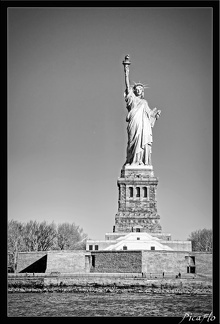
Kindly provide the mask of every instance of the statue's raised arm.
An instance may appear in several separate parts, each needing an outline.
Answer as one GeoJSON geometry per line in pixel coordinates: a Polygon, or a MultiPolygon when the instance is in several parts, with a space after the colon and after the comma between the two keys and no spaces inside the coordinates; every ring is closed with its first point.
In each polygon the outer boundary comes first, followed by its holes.
{"type": "Polygon", "coordinates": [[[125,58],[126,59],[122,62],[124,66],[125,77],[125,81],[126,93],[127,95],[130,87],[129,78],[129,66],[131,63],[129,60],[129,55],[126,55],[125,58]]]}

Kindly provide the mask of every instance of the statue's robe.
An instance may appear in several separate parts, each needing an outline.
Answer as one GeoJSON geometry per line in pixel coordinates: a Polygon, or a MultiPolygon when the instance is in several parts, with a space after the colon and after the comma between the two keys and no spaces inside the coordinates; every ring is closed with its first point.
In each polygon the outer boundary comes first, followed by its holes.
{"type": "Polygon", "coordinates": [[[132,88],[130,88],[128,94],[124,93],[127,108],[128,112],[126,119],[128,123],[127,130],[128,134],[127,157],[126,163],[132,164],[133,163],[137,163],[137,154],[141,152],[143,153],[142,156],[143,156],[142,161],[144,164],[148,164],[150,148],[152,144],[153,140],[152,132],[152,128],[155,122],[154,111],[150,109],[146,100],[140,98],[135,95],[132,88]]]}

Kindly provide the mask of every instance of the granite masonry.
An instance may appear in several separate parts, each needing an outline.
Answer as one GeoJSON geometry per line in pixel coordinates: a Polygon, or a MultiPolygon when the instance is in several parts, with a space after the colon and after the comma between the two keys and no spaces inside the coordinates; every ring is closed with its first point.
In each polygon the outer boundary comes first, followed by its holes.
{"type": "Polygon", "coordinates": [[[196,252],[174,251],[138,250],[116,251],[101,250],[95,251],[65,251],[46,251],[43,256],[41,252],[18,252],[17,268],[16,273],[34,273],[57,274],[75,274],[101,273],[111,274],[118,273],[139,274],[143,273],[148,275],[153,274],[158,274],[160,277],[164,271],[167,275],[171,275],[181,273],[182,275],[191,274],[205,275],[212,276],[212,253],[208,252],[196,252]],[[44,262],[41,261],[44,257],[44,262]]]}

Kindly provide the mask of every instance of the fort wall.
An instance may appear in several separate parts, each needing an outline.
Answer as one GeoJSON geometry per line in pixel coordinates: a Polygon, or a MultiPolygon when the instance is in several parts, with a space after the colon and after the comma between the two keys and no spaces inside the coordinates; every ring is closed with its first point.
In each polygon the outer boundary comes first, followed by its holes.
{"type": "Polygon", "coordinates": [[[112,273],[140,273],[142,268],[142,256],[141,251],[96,251],[92,252],[91,253],[92,261],[91,268],[91,272],[112,273]]]}
{"type": "MultiPolygon", "coordinates": [[[[47,253],[47,251],[41,251],[37,252],[19,252],[17,258],[17,267],[16,272],[26,271],[27,272],[46,272],[42,270],[46,269],[45,268],[40,261],[44,256],[45,258],[46,260],[47,253]],[[39,264],[40,262],[40,266],[39,264]]],[[[45,260],[46,262],[47,264],[47,261],[45,260]]]]}
{"type": "Polygon", "coordinates": [[[68,251],[22,252],[18,253],[17,273],[47,273],[49,274],[54,272],[65,273],[104,273],[108,274],[113,273],[140,273],[138,274],[144,273],[149,275],[150,273],[167,274],[181,273],[182,275],[195,273],[207,275],[212,275],[212,253],[206,252],[169,251],[143,250],[124,250],[118,251],[114,250],[108,251],[104,250],[92,251],[78,250],[68,251]]]}
{"type": "Polygon", "coordinates": [[[82,272],[86,272],[86,260],[85,255],[86,257],[87,252],[83,250],[77,250],[69,251],[65,250],[67,251],[52,251],[48,252],[46,273],[56,272],[67,273],[82,272]]]}

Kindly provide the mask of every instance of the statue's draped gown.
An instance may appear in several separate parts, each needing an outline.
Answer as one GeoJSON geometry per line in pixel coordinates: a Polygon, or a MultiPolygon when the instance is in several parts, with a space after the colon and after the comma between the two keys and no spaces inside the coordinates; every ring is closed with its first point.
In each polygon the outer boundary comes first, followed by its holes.
{"type": "Polygon", "coordinates": [[[153,115],[153,111],[149,108],[147,101],[136,96],[133,91],[132,87],[130,87],[128,94],[124,93],[127,108],[128,110],[128,114],[126,120],[128,123],[127,130],[128,134],[127,157],[126,163],[130,164],[137,163],[137,154],[141,152],[143,153],[142,163],[149,164],[149,154],[153,140],[152,133],[152,127],[154,126],[155,118],[153,115]]]}

